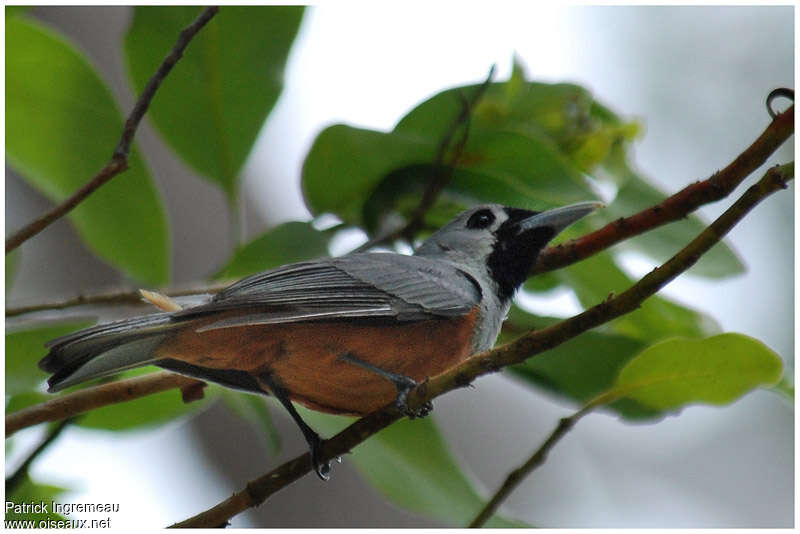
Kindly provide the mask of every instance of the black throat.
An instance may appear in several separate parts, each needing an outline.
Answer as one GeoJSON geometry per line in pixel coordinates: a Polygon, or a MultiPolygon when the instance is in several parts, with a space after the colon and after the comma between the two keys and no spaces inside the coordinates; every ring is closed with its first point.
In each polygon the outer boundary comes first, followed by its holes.
{"type": "Polygon", "coordinates": [[[531,216],[536,212],[514,208],[506,208],[509,218],[495,232],[496,241],[493,250],[487,259],[487,267],[498,288],[498,296],[503,303],[511,298],[516,290],[526,279],[537,259],[539,253],[555,235],[554,228],[546,226],[536,227],[522,233],[518,234],[518,222],[531,216]]]}

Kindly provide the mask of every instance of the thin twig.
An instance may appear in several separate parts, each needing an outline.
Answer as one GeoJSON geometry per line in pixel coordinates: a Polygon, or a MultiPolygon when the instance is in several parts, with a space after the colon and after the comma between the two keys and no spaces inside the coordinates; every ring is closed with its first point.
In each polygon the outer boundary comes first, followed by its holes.
{"type": "Polygon", "coordinates": [[[68,418],[57,423],[45,438],[25,460],[13,474],[5,480],[5,490],[7,495],[11,495],[28,473],[30,466],[33,462],[61,433],[66,427],[74,421],[74,418],[68,418]]]}
{"type": "Polygon", "coordinates": [[[160,84],[181,57],[188,44],[198,32],[218,11],[219,7],[207,7],[194,22],[182,31],[174,47],[166,57],[156,72],[149,80],[126,121],[120,140],[115,149],[111,159],[95,176],[59,205],[13,234],[6,241],[6,255],[24,242],[39,233],[52,223],[65,215],[108,181],[128,168],[128,157],[134,135],[160,84]]]}
{"type": "MultiPolygon", "coordinates": [[[[56,310],[85,305],[140,305],[148,304],[142,298],[139,290],[90,295],[83,295],[57,302],[44,303],[7,308],[5,312],[7,318],[41,311],[56,310]]],[[[176,289],[161,292],[168,296],[173,297],[189,296],[216,292],[225,288],[228,284],[217,284],[201,288],[193,289],[176,289]]]]}
{"type": "Polygon", "coordinates": [[[622,241],[668,223],[682,219],[701,206],[725,198],[748,176],[764,163],[771,154],[794,133],[794,105],[777,115],[761,135],[729,165],[706,180],[693,183],[656,205],[625,218],[621,218],[595,231],[569,242],[547,248],[539,256],[530,275],[538,274],[557,269],[589,257],[622,241]]]}
{"type": "MultiPolygon", "coordinates": [[[[690,267],[713,246],[759,202],[777,190],[786,187],[786,181],[793,178],[793,163],[770,169],[759,182],[751,187],[726,211],[687,246],[660,267],[655,269],[624,292],[597,305],[573,317],[543,329],[530,332],[510,343],[471,357],[457,366],[419,385],[408,396],[408,407],[413,410],[443,393],[470,383],[477,377],[523,361],[560,344],[588,330],[636,309],[647,299],[670,281],[690,267]]],[[[175,527],[212,527],[225,525],[231,517],[248,509],[262,504],[269,496],[310,471],[311,465],[307,452],[247,484],[245,488],[209,510],[172,526],[175,527]]],[[[319,456],[321,462],[349,452],[355,446],[401,417],[394,404],[358,420],[332,438],[323,442],[319,456]]]]}
{"type": "Polygon", "coordinates": [[[75,416],[100,407],[124,402],[171,389],[178,388],[193,395],[197,392],[195,388],[205,384],[201,381],[173,373],[164,371],[112,382],[76,391],[53,399],[6,415],[5,420],[5,434],[7,438],[20,429],[46,422],[58,421],[75,416]]]}
{"type": "MultiPolygon", "coordinates": [[[[757,139],[729,165],[706,180],[694,183],[668,198],[658,205],[617,221],[577,239],[545,249],[538,258],[531,275],[555,270],[579,261],[608,248],[621,241],[682,218],[705,204],[720,200],[729,194],[751,173],[757,168],[784,142],[794,133],[794,106],[778,115],[775,119],[757,139]]],[[[5,309],[7,317],[43,310],[58,309],[87,304],[117,304],[140,303],[139,291],[131,291],[90,296],[82,296],[56,303],[46,303],[5,309]]],[[[183,296],[217,291],[224,286],[217,285],[198,289],[164,291],[168,296],[183,296]]],[[[378,244],[374,241],[360,248],[364,250],[378,244]]]]}
{"type": "Polygon", "coordinates": [[[593,405],[588,405],[571,416],[562,418],[552,433],[525,463],[511,472],[500,487],[475,518],[469,525],[469,528],[477,528],[482,526],[494,513],[500,505],[510,494],[531,472],[544,463],[549,452],[557,443],[575,424],[578,420],[591,411],[593,405]]]}
{"type": "Polygon", "coordinates": [[[458,160],[461,156],[469,134],[470,117],[476,105],[488,89],[494,76],[495,70],[495,64],[490,69],[486,79],[474,92],[468,100],[460,93],[462,107],[459,113],[451,123],[439,143],[433,166],[432,178],[428,183],[420,201],[407,222],[402,227],[375,238],[353,250],[351,253],[363,252],[371,248],[385,244],[402,237],[410,241],[423,224],[424,217],[433,205],[441,192],[451,180],[458,160]],[[459,130],[463,132],[452,148],[450,146],[454,137],[459,130]],[[449,161],[444,160],[450,151],[449,161]]]}

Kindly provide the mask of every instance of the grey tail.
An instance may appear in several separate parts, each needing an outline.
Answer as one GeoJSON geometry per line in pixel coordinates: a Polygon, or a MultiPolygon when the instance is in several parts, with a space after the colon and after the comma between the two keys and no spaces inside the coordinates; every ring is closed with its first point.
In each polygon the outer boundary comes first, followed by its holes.
{"type": "Polygon", "coordinates": [[[95,326],[51,341],[45,345],[51,350],[39,363],[40,369],[53,374],[48,380],[48,392],[56,392],[82,382],[158,362],[153,352],[176,325],[169,313],[159,313],[95,326]]]}

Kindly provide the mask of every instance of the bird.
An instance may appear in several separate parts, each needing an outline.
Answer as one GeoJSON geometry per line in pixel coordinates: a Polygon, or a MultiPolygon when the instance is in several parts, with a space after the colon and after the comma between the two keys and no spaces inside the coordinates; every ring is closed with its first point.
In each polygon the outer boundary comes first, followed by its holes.
{"type": "Polygon", "coordinates": [[[197,305],[101,324],[47,342],[48,353],[38,365],[49,374],[48,392],[58,392],[73,385],[150,364],[181,374],[247,392],[274,396],[290,414],[308,443],[313,471],[324,481],[329,478],[330,462],[320,460],[321,437],[300,417],[292,402],[327,413],[361,416],[395,403],[405,416],[424,416],[432,407],[428,404],[412,412],[405,401],[415,385],[494,345],[514,295],[533,268],[540,253],[558,233],[604,204],[592,200],[540,212],[497,204],[483,204],[464,211],[427,238],[411,256],[390,252],[362,252],[289,264],[241,279],[197,305]]]}

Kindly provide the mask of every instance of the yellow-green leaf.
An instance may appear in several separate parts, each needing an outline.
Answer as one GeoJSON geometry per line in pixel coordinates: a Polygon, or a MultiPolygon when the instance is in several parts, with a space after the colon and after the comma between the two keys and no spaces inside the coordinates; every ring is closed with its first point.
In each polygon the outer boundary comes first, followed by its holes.
{"type": "Polygon", "coordinates": [[[782,362],[780,357],[760,341],[742,334],[728,333],[702,339],[671,339],[656,344],[646,349],[628,363],[621,371],[614,387],[603,398],[630,398],[658,410],[676,410],[688,404],[699,403],[722,405],[732,402],[756,387],[775,384],[782,376],[782,362]]]}

